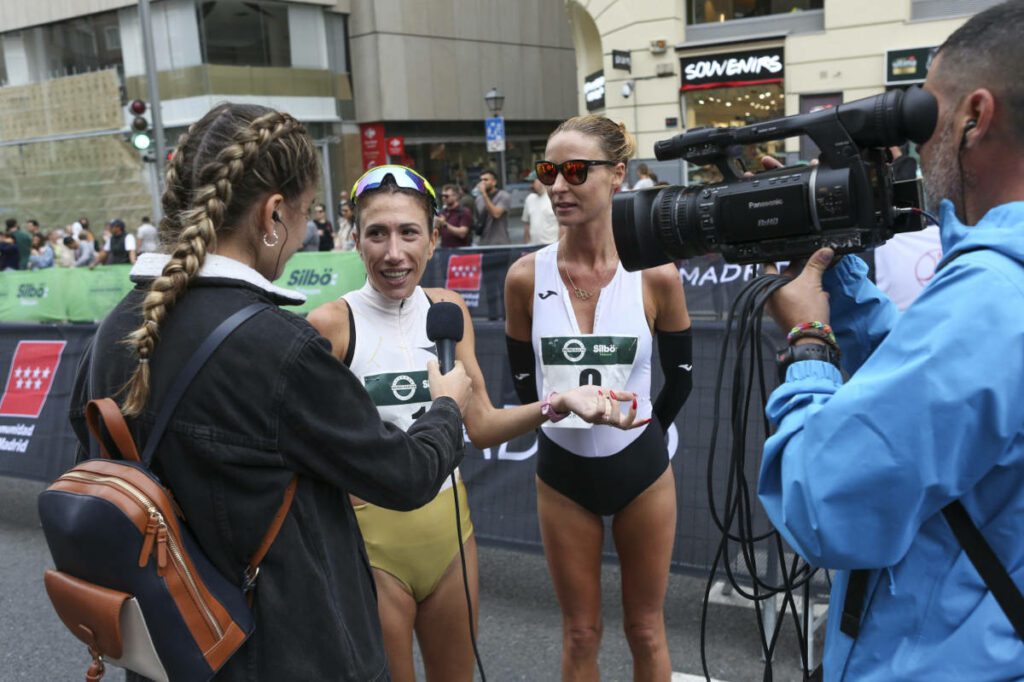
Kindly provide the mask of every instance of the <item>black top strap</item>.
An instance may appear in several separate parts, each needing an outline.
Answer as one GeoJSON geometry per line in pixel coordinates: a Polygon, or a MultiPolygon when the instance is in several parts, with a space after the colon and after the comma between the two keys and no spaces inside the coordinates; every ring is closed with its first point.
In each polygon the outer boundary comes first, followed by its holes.
{"type": "Polygon", "coordinates": [[[207,338],[193,354],[184,368],[179,374],[168,394],[164,400],[153,430],[148,439],[141,459],[143,464],[149,468],[153,456],[172,415],[184,393],[199,371],[214,352],[229,335],[243,323],[261,311],[271,307],[265,303],[254,303],[238,311],[222,322],[207,338]]]}
{"type": "Polygon", "coordinates": [[[346,307],[348,312],[349,332],[349,341],[347,350],[344,358],[342,361],[345,366],[351,368],[351,364],[354,358],[354,354],[356,338],[356,328],[353,310],[351,305],[346,300],[346,307]]]}

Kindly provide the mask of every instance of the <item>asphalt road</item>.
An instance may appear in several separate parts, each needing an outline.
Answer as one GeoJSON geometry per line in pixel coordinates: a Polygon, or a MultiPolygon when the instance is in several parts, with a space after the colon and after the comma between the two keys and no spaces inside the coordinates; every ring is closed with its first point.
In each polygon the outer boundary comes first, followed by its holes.
{"type": "MultiPolygon", "coordinates": [[[[0,681],[82,680],[89,660],[83,646],[64,629],[47,600],[41,578],[44,569],[52,566],[35,510],[36,498],[44,484],[0,477],[0,681]]],[[[481,601],[480,648],[488,679],[497,682],[517,680],[534,682],[558,679],[561,634],[559,613],[542,555],[493,547],[480,548],[481,601]]],[[[712,677],[725,682],[762,680],[763,667],[753,609],[741,606],[711,604],[708,630],[709,666],[712,677]]],[[[675,678],[689,680],[685,673],[702,677],[699,650],[701,606],[706,581],[700,578],[672,575],[666,602],[666,616],[673,669],[683,674],[675,678]]],[[[605,631],[600,660],[603,680],[632,680],[630,655],[622,630],[618,569],[609,563],[603,573],[605,604],[605,631]]],[[[785,629],[774,666],[775,680],[802,680],[792,628],[785,629]]],[[[107,680],[123,680],[122,672],[111,668],[107,680]]]]}

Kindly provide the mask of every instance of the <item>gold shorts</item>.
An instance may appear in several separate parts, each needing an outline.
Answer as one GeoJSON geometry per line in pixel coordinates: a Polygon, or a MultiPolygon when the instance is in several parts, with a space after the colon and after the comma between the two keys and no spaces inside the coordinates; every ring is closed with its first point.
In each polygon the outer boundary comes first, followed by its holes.
{"type": "MultiPolygon", "coordinates": [[[[366,503],[354,507],[371,566],[395,577],[418,604],[430,596],[459,552],[452,487],[441,491],[429,504],[416,510],[404,512],[390,510],[366,503]]],[[[465,485],[461,479],[457,483],[463,544],[471,537],[473,529],[469,511],[465,485]]]]}

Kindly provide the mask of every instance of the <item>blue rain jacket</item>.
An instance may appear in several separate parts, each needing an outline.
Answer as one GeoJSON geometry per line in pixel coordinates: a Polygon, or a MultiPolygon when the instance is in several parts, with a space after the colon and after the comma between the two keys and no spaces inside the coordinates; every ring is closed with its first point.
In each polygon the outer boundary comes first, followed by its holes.
{"type": "Polygon", "coordinates": [[[758,494],[770,518],[793,548],[813,565],[834,569],[824,661],[825,680],[885,681],[910,680],[1024,680],[1024,645],[953,535],[940,509],[959,498],[1018,586],[1024,589],[1024,201],[994,207],[975,227],[962,226],[949,202],[943,202],[940,222],[945,257],[962,254],[939,271],[903,315],[867,278],[865,262],[849,255],[825,274],[824,283],[848,381],[829,363],[807,360],[789,366],[785,382],[771,394],[766,413],[778,430],[765,444],[758,494]],[[838,630],[851,568],[871,569],[859,637],[855,641],[838,630]]]}

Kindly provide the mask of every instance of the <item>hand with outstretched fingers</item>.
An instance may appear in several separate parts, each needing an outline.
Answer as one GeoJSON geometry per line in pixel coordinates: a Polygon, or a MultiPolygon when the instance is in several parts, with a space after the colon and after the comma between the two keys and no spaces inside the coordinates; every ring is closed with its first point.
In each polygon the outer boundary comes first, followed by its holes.
{"type": "Polygon", "coordinates": [[[651,419],[637,420],[638,398],[635,393],[624,390],[611,390],[597,386],[588,385],[579,387],[552,397],[552,407],[559,413],[573,412],[588,423],[613,426],[622,429],[631,429],[646,425],[651,419]],[[631,403],[629,410],[624,414],[620,408],[620,403],[631,403]]]}

